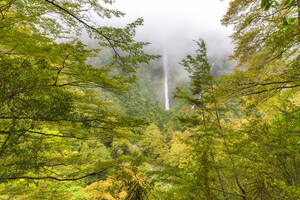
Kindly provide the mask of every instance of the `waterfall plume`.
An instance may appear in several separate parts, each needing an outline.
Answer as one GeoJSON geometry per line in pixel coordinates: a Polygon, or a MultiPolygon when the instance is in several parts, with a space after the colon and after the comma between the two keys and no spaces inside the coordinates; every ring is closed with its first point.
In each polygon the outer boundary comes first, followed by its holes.
{"type": "Polygon", "coordinates": [[[163,58],[163,63],[164,79],[164,88],[165,104],[165,108],[166,110],[170,110],[169,97],[168,79],[168,58],[166,53],[164,51],[163,58]]]}

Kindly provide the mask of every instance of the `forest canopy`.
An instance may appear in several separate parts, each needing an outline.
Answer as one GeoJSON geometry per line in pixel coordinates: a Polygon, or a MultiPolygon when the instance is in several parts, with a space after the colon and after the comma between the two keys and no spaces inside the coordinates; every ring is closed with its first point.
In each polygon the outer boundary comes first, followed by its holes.
{"type": "MultiPolygon", "coordinates": [[[[145,51],[148,42],[136,41],[136,29],[143,26],[143,19],[139,18],[121,27],[104,26],[100,23],[111,18],[122,18],[126,13],[111,8],[113,0],[1,0],[0,8],[0,199],[22,199],[127,200],[191,200],[196,199],[219,200],[300,200],[300,4],[300,0],[230,0],[227,12],[221,21],[223,25],[233,27],[232,40],[234,44],[234,52],[229,58],[235,65],[231,73],[215,73],[213,67],[218,58],[210,58],[205,39],[195,40],[196,49],[191,49],[191,53],[182,58],[180,64],[190,77],[178,83],[171,109],[166,111],[158,101],[156,84],[157,74],[167,72],[159,69],[167,63],[160,63],[158,54],[150,54],[145,51]]],[[[225,61],[220,68],[228,68],[225,61]]]]}

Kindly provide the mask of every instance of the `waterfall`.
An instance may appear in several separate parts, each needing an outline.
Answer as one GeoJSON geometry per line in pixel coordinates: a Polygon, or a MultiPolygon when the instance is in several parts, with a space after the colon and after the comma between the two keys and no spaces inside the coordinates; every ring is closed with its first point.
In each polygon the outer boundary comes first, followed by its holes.
{"type": "Polygon", "coordinates": [[[165,52],[163,55],[163,62],[164,78],[164,88],[165,104],[165,108],[166,110],[170,110],[169,99],[169,95],[168,97],[169,92],[168,83],[168,60],[167,55],[165,52]]]}

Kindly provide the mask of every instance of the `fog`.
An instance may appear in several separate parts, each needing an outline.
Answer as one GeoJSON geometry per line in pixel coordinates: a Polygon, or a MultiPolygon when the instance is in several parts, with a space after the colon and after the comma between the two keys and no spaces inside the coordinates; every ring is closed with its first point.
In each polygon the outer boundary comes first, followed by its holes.
{"type": "Polygon", "coordinates": [[[122,23],[124,24],[133,21],[139,17],[144,17],[144,26],[138,28],[136,37],[138,40],[147,41],[153,43],[147,49],[155,49],[161,51],[164,49],[170,53],[170,54],[181,55],[192,51],[191,45],[193,40],[200,38],[206,39],[208,50],[210,54],[219,54],[230,53],[232,49],[231,41],[229,37],[232,31],[231,28],[229,28],[222,26],[220,21],[222,17],[226,12],[228,5],[228,1],[212,0],[145,0],[117,0],[112,8],[116,8],[127,14],[122,20],[110,20],[114,23],[122,23]]]}
{"type": "MultiPolygon", "coordinates": [[[[140,17],[144,17],[144,25],[138,28],[136,38],[137,40],[149,42],[152,44],[145,48],[147,52],[157,54],[168,53],[170,79],[169,83],[172,92],[180,80],[187,75],[178,63],[188,54],[194,53],[195,47],[193,40],[200,38],[205,40],[207,47],[209,56],[214,59],[218,59],[226,57],[231,54],[233,47],[230,37],[232,30],[231,28],[222,26],[220,21],[226,12],[228,5],[228,1],[214,0],[126,0],[117,0],[112,7],[126,13],[125,18],[100,21],[101,25],[106,25],[121,26],[131,22],[140,17]]],[[[158,87],[162,85],[162,71],[157,69],[153,71],[159,72],[155,76],[153,83],[157,89],[158,97],[162,103],[163,89],[158,87]]],[[[163,68],[159,62],[152,65],[152,67],[163,68]]]]}

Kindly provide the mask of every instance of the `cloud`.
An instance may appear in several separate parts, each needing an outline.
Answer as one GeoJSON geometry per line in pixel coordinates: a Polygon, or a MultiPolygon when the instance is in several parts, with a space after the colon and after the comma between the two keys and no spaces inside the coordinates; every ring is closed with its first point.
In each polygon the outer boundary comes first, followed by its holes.
{"type": "Polygon", "coordinates": [[[232,47],[230,38],[228,37],[232,32],[231,28],[229,28],[222,26],[220,21],[222,17],[226,12],[229,2],[217,0],[135,0],[118,0],[113,6],[126,13],[125,18],[119,21],[129,22],[139,17],[143,17],[145,21],[144,26],[139,28],[137,34],[137,39],[141,40],[145,40],[153,43],[154,48],[173,50],[177,48],[182,48],[183,43],[187,43],[200,37],[207,40],[207,44],[210,51],[220,51],[220,47],[224,47],[225,52],[232,47]]]}

